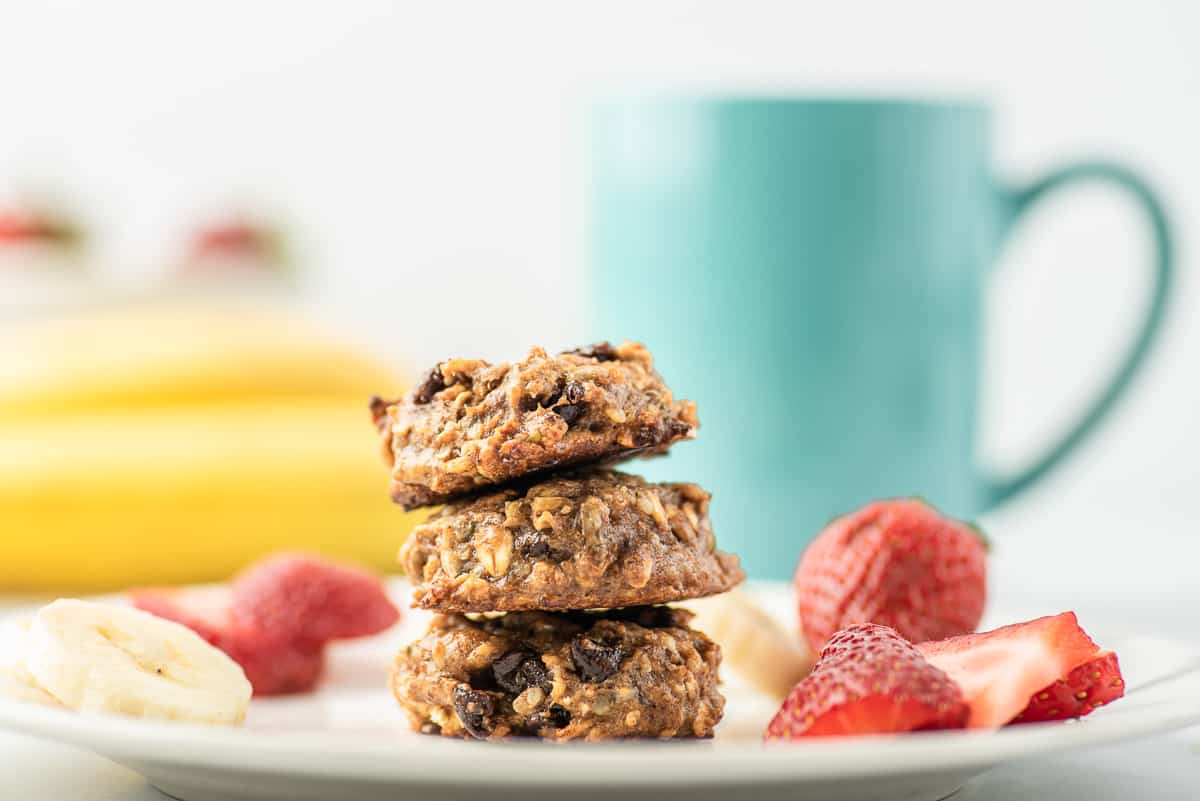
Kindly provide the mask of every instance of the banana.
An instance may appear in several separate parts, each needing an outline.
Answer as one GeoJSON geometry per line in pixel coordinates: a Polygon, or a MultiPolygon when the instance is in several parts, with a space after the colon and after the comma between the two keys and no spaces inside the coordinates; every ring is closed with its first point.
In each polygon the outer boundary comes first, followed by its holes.
{"type": "Polygon", "coordinates": [[[37,684],[26,664],[30,618],[9,619],[0,624],[0,696],[25,701],[30,701],[51,706],[59,706],[58,702],[37,684]]]}
{"type": "Polygon", "coordinates": [[[29,629],[26,665],[35,681],[63,705],[77,711],[115,713],[135,717],[235,725],[243,722],[253,690],[239,665],[185,626],[132,608],[66,599],[56,601],[37,612],[29,629]]]}
{"type": "Polygon", "coordinates": [[[163,302],[159,304],[128,305],[77,312],[67,315],[4,322],[0,331],[0,421],[80,413],[94,414],[112,409],[149,408],[258,398],[341,397],[363,405],[371,395],[395,392],[399,383],[394,373],[353,346],[294,316],[246,308],[163,302]]]}
{"type": "Polygon", "coordinates": [[[815,657],[808,645],[786,629],[745,594],[735,591],[687,602],[686,607],[697,613],[692,627],[704,632],[721,647],[723,662],[731,667],[743,678],[757,689],[776,698],[782,698],[811,671],[815,657]]]}
{"type": "Polygon", "coordinates": [[[279,548],[301,548],[394,570],[395,549],[419,516],[401,512],[388,501],[379,443],[365,407],[372,394],[395,396],[402,386],[395,372],[349,342],[298,315],[229,300],[162,298],[69,311],[45,317],[0,321],[0,587],[9,592],[93,593],[138,584],[175,584],[221,580],[254,559],[279,548]]]}
{"type": "Polygon", "coordinates": [[[419,517],[401,512],[388,501],[378,439],[365,408],[371,394],[395,395],[402,385],[394,372],[351,344],[296,315],[227,302],[158,299],[0,322],[0,588],[10,592],[94,593],[137,584],[178,584],[220,580],[273,549],[299,547],[393,571],[395,548],[419,517]]]}
{"type": "Polygon", "coordinates": [[[178,584],[219,581],[264,554],[284,548],[302,548],[394,572],[396,548],[424,512],[404,512],[388,500],[378,438],[361,399],[291,398],[66,415],[0,426],[0,587],[9,592],[93,593],[142,584],[178,584]]]}

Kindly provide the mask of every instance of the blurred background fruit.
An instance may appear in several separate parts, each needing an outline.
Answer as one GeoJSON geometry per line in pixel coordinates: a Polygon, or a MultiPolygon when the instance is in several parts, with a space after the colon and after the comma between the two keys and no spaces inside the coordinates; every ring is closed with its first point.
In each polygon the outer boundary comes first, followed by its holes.
{"type": "Polygon", "coordinates": [[[205,301],[132,304],[8,322],[0,330],[0,460],[0,588],[7,590],[98,590],[145,583],[178,583],[221,579],[269,550],[300,547],[393,570],[395,551],[415,519],[389,503],[379,445],[366,408],[369,395],[400,392],[401,380],[375,359],[295,314],[205,301]]]}
{"type": "Polygon", "coordinates": [[[60,199],[0,199],[0,317],[23,316],[44,308],[77,301],[94,291],[94,277],[88,263],[88,236],[85,227],[60,199]]]}
{"type": "Polygon", "coordinates": [[[313,398],[348,398],[364,409],[368,398],[397,386],[396,376],[367,354],[309,322],[281,309],[266,310],[247,304],[149,301],[12,322],[0,329],[0,420],[81,412],[87,413],[264,399],[313,398]]]}

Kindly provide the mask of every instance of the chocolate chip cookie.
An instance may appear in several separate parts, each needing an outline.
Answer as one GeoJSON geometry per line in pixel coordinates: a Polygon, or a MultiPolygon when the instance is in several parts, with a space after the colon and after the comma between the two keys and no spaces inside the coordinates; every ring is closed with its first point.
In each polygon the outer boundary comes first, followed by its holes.
{"type": "Polygon", "coordinates": [[[446,736],[485,739],[530,736],[553,740],[595,740],[632,737],[677,738],[710,737],[721,718],[725,701],[717,690],[720,647],[687,626],[691,613],[663,607],[642,607],[597,614],[521,612],[475,622],[459,615],[437,615],[424,637],[401,651],[391,669],[391,688],[415,730],[446,736]]]}
{"type": "Polygon", "coordinates": [[[654,484],[632,475],[604,469],[578,469],[532,485],[513,487],[448,505],[415,528],[400,550],[400,561],[415,586],[415,605],[443,612],[472,612],[606,608],[674,602],[728,591],[745,579],[737,557],[717,550],[708,514],[709,494],[692,483],[654,484]]]}
{"type": "Polygon", "coordinates": [[[384,441],[385,457],[391,465],[391,497],[406,509],[441,503],[476,490],[551,469],[663,452],[672,442],[693,437],[698,425],[694,403],[676,400],[653,367],[651,355],[642,344],[627,342],[615,347],[605,343],[552,356],[535,347],[523,361],[498,365],[475,359],[451,359],[438,364],[408,397],[396,403],[373,399],[372,413],[384,441]]]}

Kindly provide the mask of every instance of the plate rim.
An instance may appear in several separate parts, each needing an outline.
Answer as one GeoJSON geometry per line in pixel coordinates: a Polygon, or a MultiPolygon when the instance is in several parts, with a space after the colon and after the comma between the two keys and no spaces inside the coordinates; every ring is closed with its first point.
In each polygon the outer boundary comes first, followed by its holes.
{"type": "MultiPolygon", "coordinates": [[[[1078,721],[1027,724],[990,731],[966,730],[816,739],[799,742],[627,741],[591,743],[543,743],[536,741],[479,742],[399,734],[404,722],[396,716],[394,739],[362,737],[335,731],[264,731],[185,722],[135,719],[96,713],[83,713],[0,697],[0,728],[80,747],[136,769],[169,767],[247,772],[262,775],[470,787],[505,785],[632,786],[718,784],[725,786],[767,782],[787,783],[985,769],[1002,762],[1113,743],[1200,724],[1200,690],[1151,702],[1128,698],[1078,721]],[[544,759],[549,748],[555,759],[544,759]]],[[[1200,643],[1182,638],[1129,631],[1124,636],[1156,642],[1160,648],[1183,648],[1200,660],[1200,643]]],[[[786,590],[783,582],[753,581],[744,590],[765,600],[786,590]]],[[[3,618],[31,613],[36,607],[4,608],[3,618]]],[[[124,603],[125,595],[103,595],[89,600],[124,603]]],[[[406,582],[389,582],[389,589],[403,592],[406,582]]]]}
{"type": "Polygon", "coordinates": [[[488,743],[415,737],[388,742],[320,733],[271,733],[179,722],[127,719],[103,714],[85,714],[6,699],[0,700],[0,726],[34,736],[82,747],[119,762],[254,772],[263,774],[418,783],[440,783],[465,785],[528,784],[530,759],[535,759],[542,772],[538,784],[565,777],[573,785],[612,783],[621,776],[637,778],[627,784],[718,782],[740,784],[751,778],[760,781],[791,781],[907,774],[986,767],[1014,759],[1112,743],[1200,724],[1199,697],[1186,706],[1167,700],[1142,704],[1118,714],[1096,714],[1088,721],[1031,724],[992,731],[956,731],[848,738],[823,738],[791,743],[728,743],[714,749],[712,741],[678,742],[565,743],[515,742],[488,743]],[[473,769],[446,776],[447,764],[460,768],[466,755],[473,769]],[[556,754],[553,761],[543,759],[549,748],[556,754]]]}

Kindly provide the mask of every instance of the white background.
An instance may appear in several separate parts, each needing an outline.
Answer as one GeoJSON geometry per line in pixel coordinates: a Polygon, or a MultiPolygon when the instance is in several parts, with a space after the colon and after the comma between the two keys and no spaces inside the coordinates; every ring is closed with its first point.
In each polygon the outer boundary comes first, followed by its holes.
{"type": "MultiPolygon", "coordinates": [[[[1019,575],[1020,585],[1054,595],[1068,571],[1075,590],[1123,588],[1147,604],[1173,602],[1196,573],[1195,454],[1200,443],[1200,335],[1189,247],[1200,210],[1200,5],[1188,2],[948,2],[895,3],[323,3],[6,3],[0,22],[0,198],[47,190],[83,211],[94,232],[96,265],[115,280],[144,281],[174,257],[184,230],[206,215],[237,206],[284,217],[300,237],[312,304],[385,353],[418,367],[448,353],[512,356],[534,341],[560,347],[580,338],[585,228],[582,113],[594,92],[646,86],[870,94],[965,95],[990,99],[997,109],[997,172],[1017,182],[1074,155],[1110,155],[1131,161],[1164,191],[1179,229],[1179,283],[1164,343],[1118,416],[1050,483],[994,518],[998,567],[1022,538],[1046,557],[1019,575]]],[[[1145,234],[1123,198],[1085,189],[1046,206],[1014,239],[992,289],[984,450],[993,462],[1014,466],[1070,418],[1099,382],[1139,315],[1147,283],[1145,234]]]]}

